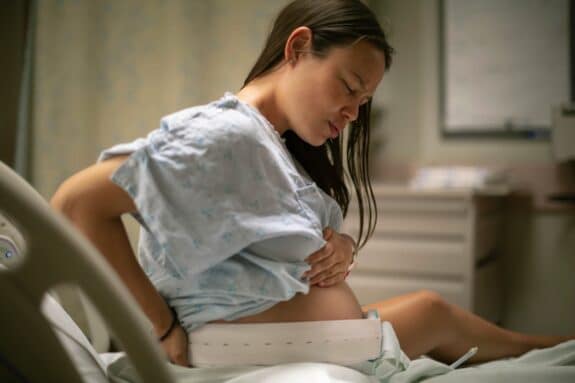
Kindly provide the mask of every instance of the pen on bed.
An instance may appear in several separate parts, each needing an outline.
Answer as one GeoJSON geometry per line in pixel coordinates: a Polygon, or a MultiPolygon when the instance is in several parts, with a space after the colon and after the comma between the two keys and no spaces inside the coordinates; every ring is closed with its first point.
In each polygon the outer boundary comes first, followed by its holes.
{"type": "Polygon", "coordinates": [[[472,347],[469,351],[449,366],[454,369],[456,369],[457,368],[465,362],[476,354],[478,350],[478,347],[472,347]]]}

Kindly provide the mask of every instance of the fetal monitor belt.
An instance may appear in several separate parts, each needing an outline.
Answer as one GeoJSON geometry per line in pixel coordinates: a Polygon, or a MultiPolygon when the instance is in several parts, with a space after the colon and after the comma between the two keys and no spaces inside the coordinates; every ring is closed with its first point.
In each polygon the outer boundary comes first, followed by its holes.
{"type": "Polygon", "coordinates": [[[378,317],[369,319],[273,323],[245,324],[208,324],[189,334],[189,349],[192,366],[201,367],[215,367],[243,365],[272,365],[293,362],[322,362],[349,365],[376,358],[380,356],[382,345],[382,325],[378,317]]]}

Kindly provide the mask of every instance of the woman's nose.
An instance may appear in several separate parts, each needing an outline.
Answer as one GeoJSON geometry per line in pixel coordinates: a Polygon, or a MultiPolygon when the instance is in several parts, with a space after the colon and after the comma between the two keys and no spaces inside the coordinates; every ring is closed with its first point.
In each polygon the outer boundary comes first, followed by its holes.
{"type": "Polygon", "coordinates": [[[359,113],[359,107],[360,107],[359,103],[354,102],[345,106],[342,110],[342,113],[345,119],[349,122],[355,121],[358,117],[359,113]]]}

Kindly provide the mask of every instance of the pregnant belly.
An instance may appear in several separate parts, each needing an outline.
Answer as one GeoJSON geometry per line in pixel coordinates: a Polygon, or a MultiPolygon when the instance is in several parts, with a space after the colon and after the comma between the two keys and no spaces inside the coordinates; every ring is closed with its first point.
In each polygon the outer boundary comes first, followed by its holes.
{"type": "MultiPolygon", "coordinates": [[[[312,286],[308,294],[296,294],[291,300],[278,303],[271,308],[261,313],[251,316],[241,318],[230,322],[237,323],[262,323],[281,322],[304,321],[358,319],[363,317],[361,308],[357,300],[352,291],[346,283],[342,282],[333,286],[323,288],[312,286]]],[[[221,323],[224,321],[216,321],[221,323]]]]}

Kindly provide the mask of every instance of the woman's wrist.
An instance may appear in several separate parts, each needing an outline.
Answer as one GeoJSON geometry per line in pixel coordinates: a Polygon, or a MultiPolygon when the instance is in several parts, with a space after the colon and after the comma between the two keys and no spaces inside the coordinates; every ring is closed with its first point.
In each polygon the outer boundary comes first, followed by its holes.
{"type": "Polygon", "coordinates": [[[155,334],[159,342],[161,342],[167,338],[173,331],[175,327],[179,324],[177,314],[174,308],[168,305],[170,315],[169,320],[163,320],[161,324],[154,324],[154,330],[155,334]]]}

